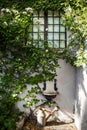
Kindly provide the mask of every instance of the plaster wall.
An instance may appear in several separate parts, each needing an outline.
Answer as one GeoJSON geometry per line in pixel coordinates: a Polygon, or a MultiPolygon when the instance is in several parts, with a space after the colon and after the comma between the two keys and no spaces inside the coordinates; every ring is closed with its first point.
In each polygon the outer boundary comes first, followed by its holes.
{"type": "MultiPolygon", "coordinates": [[[[69,113],[71,113],[72,115],[73,111],[75,96],[75,68],[73,67],[68,63],[66,63],[66,61],[61,59],[58,61],[61,67],[62,68],[58,68],[56,69],[57,73],[57,76],[55,77],[57,80],[57,86],[59,94],[58,94],[54,100],[58,106],[69,113]]],[[[54,90],[53,85],[54,87],[54,82],[52,81],[48,82],[50,81],[45,82],[47,83],[46,90],[44,91],[49,92],[53,92],[54,90]]],[[[29,112],[29,109],[24,108],[23,105],[26,101],[21,101],[16,104],[18,108],[22,111],[29,112]]],[[[27,93],[27,89],[28,90],[33,86],[29,85],[28,86],[26,91],[25,91],[21,94],[19,95],[22,97],[27,93]]],[[[45,99],[45,97],[41,94],[39,95],[37,95],[37,97],[40,101],[40,104],[42,99],[46,100],[45,99]]],[[[43,87],[43,83],[39,84],[42,90],[43,87]]]]}
{"type": "Polygon", "coordinates": [[[75,123],[78,129],[79,130],[87,130],[87,67],[85,66],[84,66],[80,68],[77,68],[76,77],[77,77],[76,84],[76,94],[75,109],[75,123]]]}

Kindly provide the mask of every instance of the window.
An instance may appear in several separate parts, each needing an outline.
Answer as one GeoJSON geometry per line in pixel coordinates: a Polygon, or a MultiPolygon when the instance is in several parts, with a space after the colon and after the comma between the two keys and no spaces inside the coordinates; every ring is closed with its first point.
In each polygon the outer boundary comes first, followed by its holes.
{"type": "Polygon", "coordinates": [[[41,41],[48,41],[48,46],[51,48],[65,48],[66,46],[66,29],[63,25],[61,19],[60,13],[56,11],[42,11],[38,12],[37,10],[33,16],[33,24],[31,34],[33,44],[35,41],[39,44],[37,44],[38,47],[43,48],[44,46],[43,42],[41,41]]]}

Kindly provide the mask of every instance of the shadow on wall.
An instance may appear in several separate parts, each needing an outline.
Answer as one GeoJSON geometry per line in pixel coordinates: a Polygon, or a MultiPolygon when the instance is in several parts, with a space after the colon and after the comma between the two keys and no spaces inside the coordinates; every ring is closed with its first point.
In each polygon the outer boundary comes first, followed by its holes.
{"type": "Polygon", "coordinates": [[[83,107],[83,111],[81,123],[81,130],[87,130],[87,97],[86,97],[83,107]]]}
{"type": "Polygon", "coordinates": [[[76,113],[75,117],[76,115],[75,119],[76,125],[78,129],[79,130],[87,130],[87,93],[86,89],[87,83],[86,84],[87,80],[86,82],[87,77],[86,70],[85,69],[80,67],[81,68],[77,68],[76,79],[76,102],[75,106],[76,104],[75,109],[75,115],[76,113]]]}

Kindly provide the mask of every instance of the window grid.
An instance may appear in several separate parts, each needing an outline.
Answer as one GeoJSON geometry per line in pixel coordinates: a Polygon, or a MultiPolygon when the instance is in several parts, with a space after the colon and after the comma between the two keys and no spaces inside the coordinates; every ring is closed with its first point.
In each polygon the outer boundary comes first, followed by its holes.
{"type": "Polygon", "coordinates": [[[67,40],[66,28],[62,25],[61,21],[61,17],[60,12],[57,12],[57,14],[55,14],[55,11],[52,11],[52,12],[50,15],[49,12],[43,11],[45,12],[41,14],[41,12],[37,11],[37,15],[35,15],[33,16],[32,31],[30,32],[32,35],[32,42],[37,42],[38,44],[37,48],[38,47],[40,47],[40,42],[42,41],[46,41],[50,42],[50,47],[55,48],[63,48],[67,47],[67,42],[66,38],[67,40]],[[38,20],[36,21],[40,20],[44,20],[43,19],[45,20],[41,23],[38,22],[37,25],[34,23],[34,19],[37,18],[38,20]],[[37,27],[37,28],[36,32],[35,29],[34,25],[38,26],[37,27]],[[41,34],[42,39],[39,37],[41,34]],[[36,39],[33,37],[37,37],[36,39]],[[50,27],[50,31],[49,29],[50,27]],[[52,47],[51,45],[52,43],[52,47]],[[50,20],[52,21],[49,21],[50,20]],[[41,29],[43,30],[40,30],[41,29]]]}

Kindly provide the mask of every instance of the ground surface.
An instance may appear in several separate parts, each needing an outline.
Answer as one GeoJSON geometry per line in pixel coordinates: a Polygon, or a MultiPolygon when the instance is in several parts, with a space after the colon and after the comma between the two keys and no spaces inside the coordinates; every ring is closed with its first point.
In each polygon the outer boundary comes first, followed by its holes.
{"type": "Polygon", "coordinates": [[[36,120],[27,120],[25,124],[24,125],[23,129],[21,130],[77,130],[74,124],[74,123],[67,124],[60,122],[62,123],[55,122],[51,121],[53,122],[47,122],[46,126],[42,128],[37,126],[37,124],[36,120]]]}

